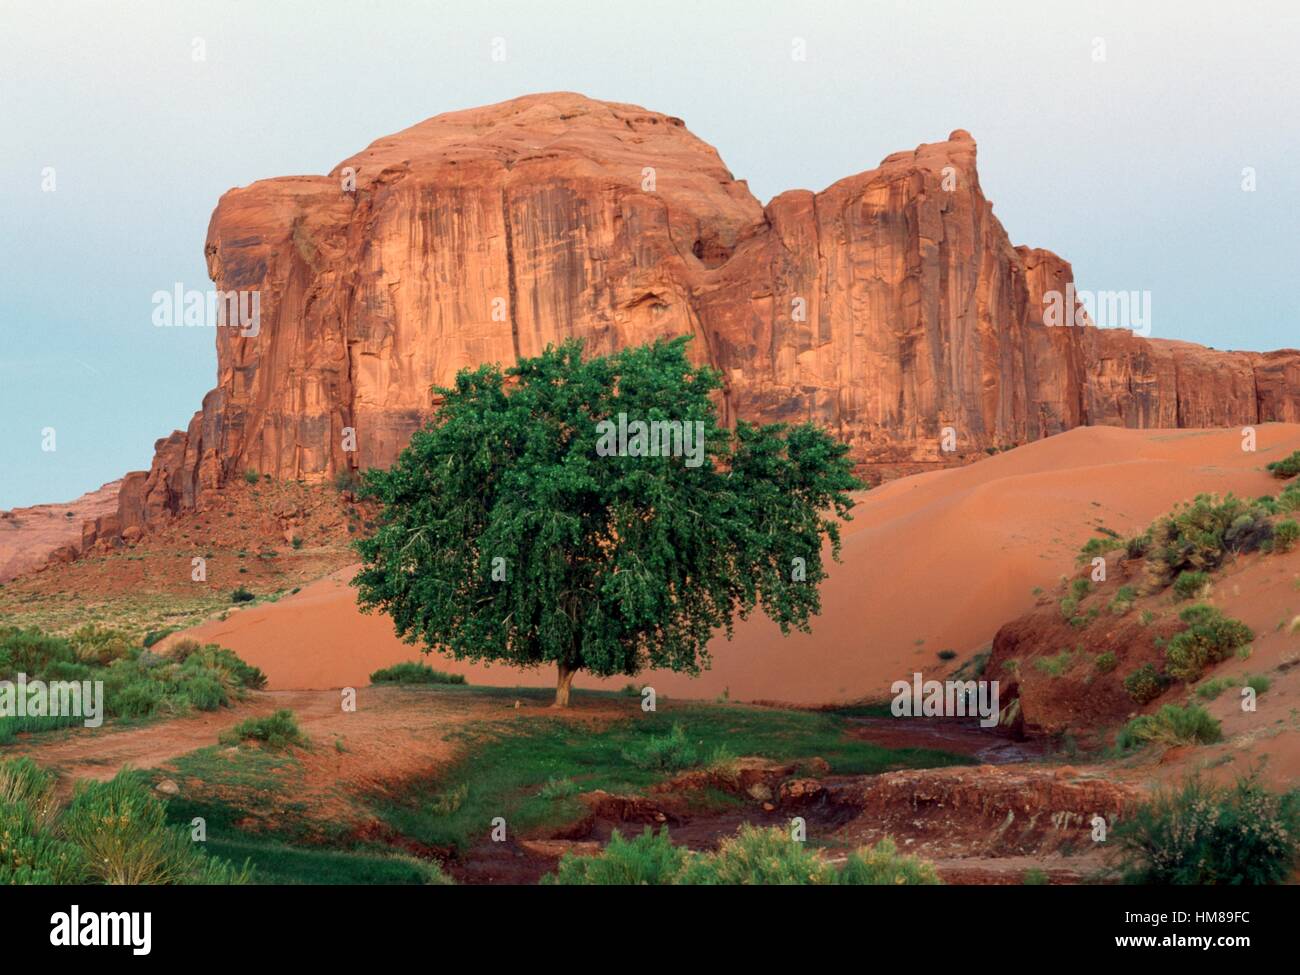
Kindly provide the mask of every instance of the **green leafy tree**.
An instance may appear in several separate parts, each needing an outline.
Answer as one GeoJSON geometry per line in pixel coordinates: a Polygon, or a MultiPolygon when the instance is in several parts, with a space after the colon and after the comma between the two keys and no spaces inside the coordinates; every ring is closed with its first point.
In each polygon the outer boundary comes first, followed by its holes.
{"type": "Polygon", "coordinates": [[[718,426],[714,396],[722,386],[718,372],[689,363],[684,337],[601,357],[584,357],[581,342],[569,341],[504,371],[492,364],[459,373],[453,387],[434,390],[443,399],[434,421],[416,433],[391,469],[369,471],[361,493],[382,503],[374,534],[355,543],[364,564],[354,580],[362,609],[388,613],[400,638],[460,659],[494,661],[525,667],[553,664],[558,668],[556,706],[567,706],[573,676],[581,669],[602,677],[659,667],[695,675],[709,664],[707,641],[758,607],[782,628],[809,631],[809,617],[820,612],[819,585],[825,578],[823,541],[838,560],[840,537],[836,518],[847,518],[853,502],[846,492],[859,487],[845,447],[811,424],[758,426],[740,421],[733,432],[718,426]]]}

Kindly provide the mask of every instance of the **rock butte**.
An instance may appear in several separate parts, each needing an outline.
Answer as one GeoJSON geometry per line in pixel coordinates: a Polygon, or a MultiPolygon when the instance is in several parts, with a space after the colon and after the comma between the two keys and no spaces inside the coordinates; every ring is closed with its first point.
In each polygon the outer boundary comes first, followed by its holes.
{"type": "Polygon", "coordinates": [[[979,187],[975,142],[967,132],[887,157],[878,168],[839,181],[820,193],[790,190],[763,207],[681,120],[636,107],[557,92],[441,115],[378,141],[325,176],[278,177],[226,192],[212,216],[205,248],[210,276],[221,290],[261,291],[261,329],[255,339],[217,328],[218,382],[186,429],[159,441],[151,470],[126,475],[117,512],[87,526],[82,542],[140,529],[169,513],[211,505],[224,482],[250,468],[277,478],[324,479],[341,470],[388,464],[438,405],[429,387],[449,383],[460,368],[536,354],[548,344],[579,336],[595,354],[669,335],[692,334],[691,355],[722,370],[725,419],[815,421],[846,441],[863,466],[941,464],[940,430],[951,425],[958,433],[958,460],[1090,423],[1136,427],[1208,427],[1300,419],[1300,352],[1221,352],[1177,341],[1145,340],[1123,330],[1043,325],[1043,295],[1073,281],[1070,264],[1047,250],[1013,246],[979,187]],[[356,452],[342,450],[346,427],[356,430],[356,452]],[[342,188],[347,168],[355,171],[355,193],[342,188]],[[806,303],[805,321],[794,314],[797,297],[806,303]]]}

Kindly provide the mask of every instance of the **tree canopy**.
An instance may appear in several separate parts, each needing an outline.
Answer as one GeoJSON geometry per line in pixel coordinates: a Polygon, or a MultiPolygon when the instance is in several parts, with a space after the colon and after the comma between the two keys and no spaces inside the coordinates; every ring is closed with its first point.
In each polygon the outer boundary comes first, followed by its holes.
{"type": "Polygon", "coordinates": [[[382,504],[374,534],[355,543],[364,564],[355,578],[361,608],[389,614],[399,638],[461,659],[558,666],[557,705],[565,706],[574,672],[633,675],[644,668],[665,668],[694,675],[709,664],[709,637],[759,608],[783,629],[809,630],[809,618],[820,611],[824,539],[837,559],[841,541],[836,518],[847,518],[856,487],[847,448],[813,425],[737,423],[734,431],[719,426],[713,397],[722,385],[718,372],[689,363],[685,337],[587,358],[579,341],[567,342],[505,370],[491,364],[458,373],[453,387],[436,389],[443,401],[433,421],[416,433],[391,469],[368,471],[361,494],[382,504]]]}

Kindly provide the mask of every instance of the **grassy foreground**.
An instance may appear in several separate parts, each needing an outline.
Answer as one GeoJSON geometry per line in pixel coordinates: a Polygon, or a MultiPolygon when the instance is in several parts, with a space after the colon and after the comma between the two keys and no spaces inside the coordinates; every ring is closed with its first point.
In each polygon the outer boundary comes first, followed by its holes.
{"type": "MultiPolygon", "coordinates": [[[[436,883],[442,879],[427,861],[394,854],[394,848],[431,848],[461,855],[486,838],[493,818],[504,816],[514,837],[571,824],[586,811],[577,794],[598,789],[616,793],[638,793],[685,770],[719,765],[739,756],[758,756],[787,763],[821,757],[835,774],[856,774],[967,763],[964,757],[923,749],[891,750],[847,737],[849,722],[839,715],[724,705],[661,703],[664,710],[594,726],[571,717],[538,716],[506,721],[479,721],[449,736],[459,746],[460,758],[428,779],[404,785],[399,796],[365,794],[354,797],[363,811],[381,821],[388,835],[384,843],[359,841],[337,824],[317,824],[292,800],[302,772],[292,751],[272,754],[251,747],[233,756],[211,747],[190,754],[176,763],[179,780],[204,783],[204,790],[185,789],[168,803],[168,817],[180,824],[202,815],[208,825],[208,851],[225,859],[252,863],[254,883],[436,883]],[[277,825],[255,832],[240,825],[248,819],[277,825]],[[278,804],[275,815],[267,816],[269,804],[278,804]]],[[[544,697],[551,692],[424,685],[408,692],[425,695],[474,694],[510,699],[544,697]]],[[[717,808],[739,800],[713,789],[692,797],[703,808],[717,808]]]]}

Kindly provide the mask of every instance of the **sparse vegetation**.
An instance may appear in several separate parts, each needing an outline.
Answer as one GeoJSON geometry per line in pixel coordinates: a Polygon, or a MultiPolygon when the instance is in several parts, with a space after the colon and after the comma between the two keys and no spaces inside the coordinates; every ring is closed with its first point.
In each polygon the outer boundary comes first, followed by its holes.
{"type": "Polygon", "coordinates": [[[1278,522],[1274,527],[1274,533],[1272,541],[1272,551],[1276,553],[1283,553],[1290,552],[1300,538],[1300,524],[1292,519],[1285,519],[1278,522]]]}
{"type": "Polygon", "coordinates": [[[254,593],[242,586],[241,586],[232,591],[230,599],[232,603],[241,603],[253,601],[256,597],[254,593]]]}
{"type": "Polygon", "coordinates": [[[1136,591],[1132,586],[1122,585],[1109,604],[1108,608],[1112,614],[1119,616],[1125,615],[1130,611],[1138,596],[1136,591]]]}
{"type": "MultiPolygon", "coordinates": [[[[161,656],[150,650],[132,646],[120,631],[86,625],[68,637],[54,637],[36,629],[0,627],[0,679],[11,679],[21,672],[30,680],[61,681],[104,681],[103,707],[105,717],[133,719],[186,714],[192,709],[209,711],[228,705],[265,684],[265,676],[229,650],[215,645],[201,646],[194,641],[180,641],[169,656],[161,656]]],[[[0,716],[0,743],[10,741],[17,733],[42,731],[81,724],[87,715],[31,716],[0,716]]]]}
{"type": "Polygon", "coordinates": [[[1210,577],[1208,573],[1199,571],[1183,571],[1178,575],[1173,584],[1173,590],[1177,599],[1185,600],[1204,596],[1210,585],[1210,577]]]}
{"type": "Polygon", "coordinates": [[[1090,538],[1081,549],[1076,561],[1081,564],[1089,562],[1095,557],[1103,556],[1108,552],[1123,547],[1125,542],[1111,535],[1090,538]]]}
{"type": "Polygon", "coordinates": [[[932,885],[940,882],[932,864],[899,853],[891,838],[851,853],[840,867],[833,866],[779,828],[762,829],[746,824],[733,836],[723,841],[715,853],[692,853],[673,846],[665,829],[655,834],[648,826],[640,836],[626,841],[616,830],[605,850],[595,856],[564,855],[555,873],[545,878],[544,883],[566,885],[676,884],[681,885],[932,885]]]}
{"type": "Polygon", "coordinates": [[[1254,639],[1254,634],[1244,623],[1224,616],[1217,608],[1204,604],[1197,604],[1182,610],[1179,618],[1188,625],[1186,629],[1174,635],[1165,646],[1168,673],[1173,677],[1190,682],[1198,680],[1206,668],[1227,658],[1254,639]]]}
{"type": "Polygon", "coordinates": [[[1177,506],[1171,514],[1160,519],[1148,529],[1143,570],[1145,591],[1153,593],[1168,587],[1184,573],[1208,573],[1218,568],[1229,554],[1250,552],[1259,549],[1272,537],[1273,527],[1266,507],[1256,502],[1246,502],[1228,493],[1221,501],[1216,495],[1200,494],[1192,501],[1177,506]]]}
{"type": "Polygon", "coordinates": [[[1285,458],[1270,463],[1265,467],[1275,477],[1281,479],[1293,478],[1300,473],[1300,451],[1296,451],[1285,458]]]}
{"type": "Polygon", "coordinates": [[[1163,675],[1150,663],[1145,663],[1125,677],[1122,683],[1125,690],[1134,701],[1140,705],[1146,704],[1160,696],[1168,685],[1170,681],[1163,675]]]}
{"type": "Polygon", "coordinates": [[[1115,669],[1118,663],[1117,657],[1115,653],[1111,651],[1105,651],[1097,656],[1094,662],[1094,667],[1097,672],[1103,674],[1109,673],[1115,669]]]}
{"type": "Polygon", "coordinates": [[[79,782],[70,806],[61,810],[54,794],[54,776],[25,758],[0,762],[0,884],[238,884],[248,882],[249,872],[206,854],[200,845],[192,843],[187,829],[165,823],[165,808],[137,773],[124,770],[108,782],[79,782]]]}
{"type": "Polygon", "coordinates": [[[1222,735],[1220,723],[1200,706],[1192,704],[1183,706],[1167,703],[1152,715],[1141,715],[1130,720],[1120,731],[1117,738],[1117,746],[1123,751],[1153,742],[1169,745],[1194,744],[1209,744],[1219,741],[1222,735]]]}
{"type": "Polygon", "coordinates": [[[1050,657],[1040,657],[1034,661],[1035,667],[1041,672],[1053,678],[1060,677],[1069,670],[1074,661],[1074,654],[1068,649],[1064,649],[1054,656],[1050,657]]]}
{"type": "Polygon", "coordinates": [[[244,471],[243,476],[244,479],[247,484],[257,484],[261,478],[259,474],[255,469],[249,468],[244,471]]]}
{"type": "Polygon", "coordinates": [[[280,751],[295,747],[305,747],[309,744],[299,727],[292,710],[282,709],[271,715],[246,719],[220,735],[218,741],[228,746],[241,744],[245,742],[258,742],[263,748],[273,751],[280,751]]]}
{"type": "Polygon", "coordinates": [[[1300,851],[1300,789],[1279,794],[1269,791],[1253,776],[1239,779],[1232,788],[1215,785],[1193,777],[1174,790],[1166,790],[1117,824],[1115,838],[1123,855],[1122,874],[1127,882],[1154,885],[1251,885],[1283,883],[1290,876],[1300,851]]]}
{"type": "Polygon", "coordinates": [[[422,662],[403,662],[375,671],[370,676],[370,684],[421,684],[463,685],[467,682],[463,675],[452,674],[437,670],[422,662]]]}

